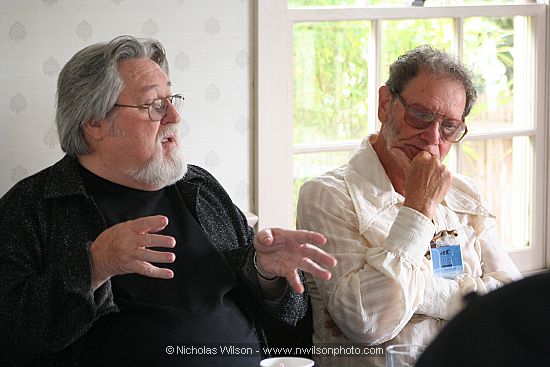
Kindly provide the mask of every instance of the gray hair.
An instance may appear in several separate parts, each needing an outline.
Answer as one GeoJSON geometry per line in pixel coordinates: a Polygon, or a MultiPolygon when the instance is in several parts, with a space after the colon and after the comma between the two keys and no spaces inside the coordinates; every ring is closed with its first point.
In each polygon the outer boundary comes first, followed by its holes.
{"type": "Polygon", "coordinates": [[[131,36],[120,36],[109,42],[95,44],[87,47],[76,53],[67,63],[60,72],[57,85],[57,104],[56,119],[57,129],[62,150],[68,154],[73,156],[89,154],[91,150],[84,137],[84,127],[87,122],[96,122],[108,117],[112,120],[114,116],[111,112],[120,94],[124,87],[124,83],[118,71],[118,64],[125,60],[148,57],[155,62],[169,75],[168,64],[164,48],[160,42],[150,39],[138,39],[131,36]]]}
{"type": "Polygon", "coordinates": [[[427,72],[436,76],[447,77],[452,79],[463,85],[466,95],[466,105],[462,117],[464,118],[470,113],[471,109],[477,98],[477,93],[472,81],[473,77],[471,71],[466,68],[456,57],[445,52],[431,47],[427,45],[422,45],[401,55],[397,60],[390,65],[390,75],[385,85],[394,93],[400,93],[408,82],[414,78],[422,71],[427,72]]]}

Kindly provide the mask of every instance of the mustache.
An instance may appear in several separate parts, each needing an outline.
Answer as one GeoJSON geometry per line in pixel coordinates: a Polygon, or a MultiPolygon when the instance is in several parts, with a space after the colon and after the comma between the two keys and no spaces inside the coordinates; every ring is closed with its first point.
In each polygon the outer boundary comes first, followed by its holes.
{"type": "Polygon", "coordinates": [[[161,143],[162,140],[167,137],[174,137],[178,141],[181,137],[181,133],[182,131],[179,125],[180,124],[170,124],[162,129],[158,134],[157,137],[157,143],[161,143]]]}

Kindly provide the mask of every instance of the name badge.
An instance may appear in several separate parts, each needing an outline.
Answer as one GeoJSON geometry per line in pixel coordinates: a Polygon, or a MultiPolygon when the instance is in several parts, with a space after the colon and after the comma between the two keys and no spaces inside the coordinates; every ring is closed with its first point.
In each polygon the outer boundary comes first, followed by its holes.
{"type": "Polygon", "coordinates": [[[435,235],[430,244],[430,252],[433,271],[435,275],[441,277],[449,279],[454,279],[464,273],[463,264],[463,260],[460,246],[453,243],[452,237],[457,237],[458,233],[453,230],[444,230],[435,235]]]}
{"type": "Polygon", "coordinates": [[[454,279],[458,276],[464,273],[461,249],[459,245],[447,245],[439,247],[431,248],[431,256],[434,275],[449,279],[454,279]]]}

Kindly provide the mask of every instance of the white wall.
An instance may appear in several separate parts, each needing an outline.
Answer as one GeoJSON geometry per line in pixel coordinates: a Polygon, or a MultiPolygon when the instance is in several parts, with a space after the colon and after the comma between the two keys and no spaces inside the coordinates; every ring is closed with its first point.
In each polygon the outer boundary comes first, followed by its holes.
{"type": "Polygon", "coordinates": [[[120,34],[156,38],[165,45],[169,59],[174,93],[182,93],[186,98],[182,115],[185,133],[184,144],[189,162],[204,167],[217,177],[239,207],[245,211],[251,210],[253,186],[251,146],[252,138],[252,83],[251,68],[252,46],[251,36],[252,26],[251,0],[3,0],[0,10],[0,196],[21,179],[55,162],[62,157],[55,128],[55,94],[57,77],[61,68],[75,52],[93,43],[107,41],[120,34]]]}

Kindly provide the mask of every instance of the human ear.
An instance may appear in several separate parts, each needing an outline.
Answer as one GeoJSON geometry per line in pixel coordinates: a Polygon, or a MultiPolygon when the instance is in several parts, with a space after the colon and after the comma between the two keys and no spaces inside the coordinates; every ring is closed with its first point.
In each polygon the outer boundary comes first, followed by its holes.
{"type": "Polygon", "coordinates": [[[85,123],[83,127],[84,132],[87,137],[96,140],[100,140],[107,134],[108,130],[107,121],[104,119],[100,120],[90,120],[85,123]]]}
{"type": "Polygon", "coordinates": [[[380,87],[378,92],[379,96],[378,109],[378,118],[383,126],[390,116],[392,94],[389,88],[385,85],[380,87]]]}

